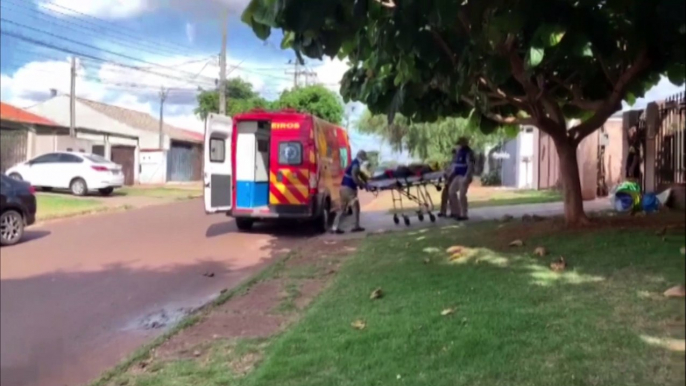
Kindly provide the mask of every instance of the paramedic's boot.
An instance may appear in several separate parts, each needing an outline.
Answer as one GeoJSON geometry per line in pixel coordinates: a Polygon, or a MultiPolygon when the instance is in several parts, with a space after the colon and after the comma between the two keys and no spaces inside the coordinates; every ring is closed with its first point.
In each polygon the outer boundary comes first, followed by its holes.
{"type": "Polygon", "coordinates": [[[357,233],[366,231],[365,230],[365,228],[358,226],[354,228],[350,231],[353,233],[357,233]]]}
{"type": "Polygon", "coordinates": [[[341,229],[331,229],[331,233],[334,234],[343,234],[346,232],[341,229]]]}

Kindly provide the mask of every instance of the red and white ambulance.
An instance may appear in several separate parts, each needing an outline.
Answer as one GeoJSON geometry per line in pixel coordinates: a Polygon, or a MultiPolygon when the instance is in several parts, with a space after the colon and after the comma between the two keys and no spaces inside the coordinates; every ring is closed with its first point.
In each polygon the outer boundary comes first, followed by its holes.
{"type": "Polygon", "coordinates": [[[345,169],[352,161],[349,139],[346,131],[342,128],[311,115],[289,110],[270,112],[258,110],[237,115],[232,118],[211,113],[206,122],[204,160],[204,190],[205,212],[210,213],[224,213],[235,218],[239,230],[250,230],[256,221],[284,219],[313,220],[321,232],[326,231],[332,212],[338,209],[340,202],[338,192],[345,169]]]}

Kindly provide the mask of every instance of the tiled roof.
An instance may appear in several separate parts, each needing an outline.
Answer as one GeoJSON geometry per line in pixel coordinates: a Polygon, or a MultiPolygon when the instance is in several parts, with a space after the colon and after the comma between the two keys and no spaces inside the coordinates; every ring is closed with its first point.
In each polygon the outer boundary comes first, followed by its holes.
{"type": "MultiPolygon", "coordinates": [[[[97,111],[129,126],[141,130],[159,133],[159,121],[146,113],[115,106],[77,97],[78,101],[97,111]]],[[[202,137],[198,138],[195,133],[164,123],[163,131],[173,139],[197,143],[202,143],[202,137]]]]}
{"type": "Polygon", "coordinates": [[[23,123],[44,125],[51,126],[61,126],[54,122],[42,117],[3,102],[0,102],[0,118],[6,120],[18,122],[23,123]]]}

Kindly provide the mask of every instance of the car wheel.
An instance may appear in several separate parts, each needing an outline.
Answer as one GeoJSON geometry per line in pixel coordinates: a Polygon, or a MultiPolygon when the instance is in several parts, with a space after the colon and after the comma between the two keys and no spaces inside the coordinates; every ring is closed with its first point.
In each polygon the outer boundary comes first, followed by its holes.
{"type": "Polygon", "coordinates": [[[236,218],[236,222],[237,228],[241,231],[250,231],[252,228],[254,224],[254,220],[247,218],[236,218]]]}
{"type": "Polygon", "coordinates": [[[114,190],[114,188],[110,187],[107,188],[99,189],[99,193],[104,196],[108,196],[112,194],[114,190]]]}
{"type": "Polygon", "coordinates": [[[18,243],[22,238],[24,231],[24,221],[22,215],[18,212],[14,210],[8,210],[0,215],[0,245],[6,246],[18,243]]]}
{"type": "Polygon", "coordinates": [[[71,182],[70,187],[71,193],[77,196],[82,196],[86,195],[87,191],[87,186],[85,181],[81,178],[76,178],[71,182]]]}
{"type": "Polygon", "coordinates": [[[9,177],[19,181],[23,181],[23,179],[21,175],[17,173],[11,173],[9,176],[9,177]]]}

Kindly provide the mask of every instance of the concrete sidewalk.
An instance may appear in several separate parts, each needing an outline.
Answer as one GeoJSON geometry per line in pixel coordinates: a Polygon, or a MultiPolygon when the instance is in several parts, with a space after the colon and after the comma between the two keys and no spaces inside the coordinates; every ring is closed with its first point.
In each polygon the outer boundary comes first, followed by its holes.
{"type": "MultiPolygon", "coordinates": [[[[406,227],[401,217],[399,226],[393,223],[393,215],[385,211],[366,211],[362,208],[361,225],[366,228],[366,232],[358,234],[333,235],[329,234],[322,236],[328,239],[335,239],[343,237],[347,239],[364,237],[368,234],[389,232],[418,229],[430,227],[441,227],[458,223],[452,219],[437,219],[436,223],[431,223],[425,214],[423,222],[419,221],[415,213],[410,217],[411,225],[406,227]]],[[[546,217],[561,215],[565,212],[562,201],[554,203],[513,205],[475,208],[469,212],[470,220],[463,224],[467,224],[477,221],[496,220],[501,218],[505,215],[510,215],[517,219],[525,215],[536,215],[546,217]]],[[[608,199],[604,198],[591,201],[584,202],[584,208],[587,213],[602,211],[612,209],[608,199]]],[[[345,231],[350,228],[352,219],[346,217],[342,227],[345,231]]]]}

